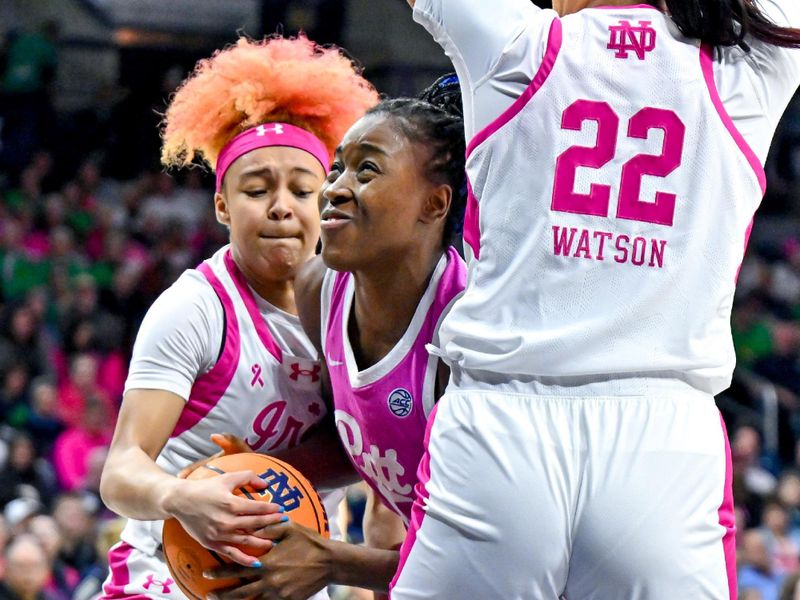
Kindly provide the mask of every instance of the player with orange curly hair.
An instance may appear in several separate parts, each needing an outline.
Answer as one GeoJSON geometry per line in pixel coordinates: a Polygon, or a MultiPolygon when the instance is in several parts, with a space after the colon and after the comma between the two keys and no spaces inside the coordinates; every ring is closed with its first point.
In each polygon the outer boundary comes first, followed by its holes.
{"type": "MultiPolygon", "coordinates": [[[[230,229],[230,243],[194,269],[187,270],[150,308],[137,336],[117,427],[102,477],[101,494],[108,507],[129,518],[120,543],[109,552],[110,575],[103,587],[103,598],[184,598],[170,577],[160,551],[162,519],[174,517],[204,546],[245,566],[261,567],[260,562],[235,547],[244,543],[267,552],[273,543],[251,534],[264,526],[286,520],[278,505],[246,499],[231,493],[245,484],[262,489],[266,484],[250,472],[231,473],[203,481],[178,478],[177,473],[216,450],[211,434],[224,431],[243,439],[252,451],[272,453],[299,444],[327,414],[320,392],[320,367],[314,347],[302,331],[295,304],[293,281],[299,267],[312,257],[321,231],[317,198],[336,145],[347,129],[378,100],[377,93],[337,48],[322,48],[302,36],[296,39],[274,38],[259,42],[244,39],[200,62],[176,93],[164,117],[162,161],[165,166],[187,166],[200,157],[217,173],[214,207],[218,221],[230,229]]],[[[322,459],[338,460],[330,453],[322,459]]]]}

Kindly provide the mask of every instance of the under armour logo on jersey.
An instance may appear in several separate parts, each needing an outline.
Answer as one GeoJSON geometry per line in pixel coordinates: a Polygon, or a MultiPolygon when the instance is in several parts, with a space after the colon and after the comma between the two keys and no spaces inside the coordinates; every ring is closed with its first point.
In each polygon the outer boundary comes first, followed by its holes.
{"type": "Polygon", "coordinates": [[[162,581],[155,579],[155,574],[152,573],[147,576],[146,581],[143,585],[143,589],[149,590],[153,586],[157,586],[161,588],[163,594],[169,594],[171,590],[170,586],[175,583],[172,579],[168,578],[166,580],[162,581]]]}
{"type": "Polygon", "coordinates": [[[314,364],[310,369],[302,368],[300,363],[294,363],[290,364],[291,372],[289,376],[294,382],[298,381],[299,377],[309,377],[311,382],[316,382],[320,379],[319,374],[322,367],[318,364],[314,364]]]}
{"type": "Polygon", "coordinates": [[[251,381],[251,387],[255,387],[257,383],[262,388],[265,386],[263,378],[261,377],[262,369],[261,365],[257,364],[253,364],[251,368],[252,374],[253,372],[253,377],[251,381]]]}
{"type": "Polygon", "coordinates": [[[264,125],[259,125],[256,129],[257,136],[264,136],[268,133],[273,133],[279,135],[283,134],[284,130],[283,125],[279,123],[275,123],[268,127],[264,125]]]}
{"type": "Polygon", "coordinates": [[[622,20],[617,24],[609,27],[610,39],[607,48],[616,51],[615,58],[620,58],[627,59],[630,51],[634,51],[639,60],[644,60],[647,53],[655,50],[656,38],[656,31],[650,25],[652,21],[639,21],[637,26],[633,26],[628,20],[622,20]]]}

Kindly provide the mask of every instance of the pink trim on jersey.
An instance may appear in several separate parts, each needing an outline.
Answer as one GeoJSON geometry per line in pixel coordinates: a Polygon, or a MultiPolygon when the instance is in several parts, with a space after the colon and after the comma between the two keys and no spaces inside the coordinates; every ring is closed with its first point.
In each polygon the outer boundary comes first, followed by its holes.
{"type": "Polygon", "coordinates": [[[426,487],[431,478],[430,469],[430,458],[429,445],[431,432],[439,406],[438,402],[433,408],[429,416],[424,437],[424,452],[417,473],[418,482],[415,486],[416,497],[412,506],[411,519],[408,531],[400,550],[400,556],[397,570],[389,586],[389,598],[401,574],[416,540],[417,533],[421,527],[426,513],[424,508],[430,495],[426,487]]]}
{"type": "Polygon", "coordinates": [[[214,408],[229,386],[237,368],[240,354],[240,336],[238,322],[233,303],[224,286],[208,264],[204,262],[196,268],[208,281],[221,301],[225,315],[226,323],[225,339],[222,354],[210,371],[197,377],[192,387],[189,399],[180,416],[171,437],[176,437],[195,426],[214,408]]]}
{"type": "Polygon", "coordinates": [[[541,64],[535,76],[521,96],[516,99],[512,105],[497,118],[474,136],[467,146],[467,154],[468,158],[474,149],[507,123],[522,110],[536,93],[544,84],[553,68],[559,53],[562,42],[562,25],[560,19],[554,18],[549,33],[548,44],[541,64]]]}
{"type": "Polygon", "coordinates": [[[466,207],[464,215],[463,232],[463,241],[469,245],[473,251],[473,255],[476,260],[480,258],[480,238],[479,215],[479,205],[474,195],[471,183],[467,175],[467,196],[466,207]]]}
{"type": "Polygon", "coordinates": [[[103,600],[120,599],[124,598],[130,600],[147,600],[147,596],[139,594],[132,595],[125,592],[124,588],[130,583],[130,575],[127,564],[129,558],[134,548],[125,542],[121,542],[110,549],[108,553],[108,563],[110,568],[111,576],[109,580],[103,584],[102,593],[99,597],[99,600],[103,600]]]}
{"type": "Polygon", "coordinates": [[[253,322],[257,334],[262,343],[269,352],[280,362],[282,362],[282,351],[275,341],[266,323],[259,310],[255,299],[252,292],[243,275],[233,259],[230,249],[224,254],[224,263],[238,291],[253,322]]]}
{"type": "Polygon", "coordinates": [[[713,48],[707,44],[702,44],[700,52],[700,63],[704,78],[710,94],[711,99],[723,123],[755,173],[763,195],[766,190],[766,175],[762,164],[733,122],[730,116],[724,107],[715,82],[713,70],[713,48]]]}
{"type": "Polygon", "coordinates": [[[726,466],[723,499],[719,509],[719,522],[726,530],[722,540],[727,572],[730,600],[734,600],[738,597],[736,563],[736,546],[735,535],[736,531],[733,492],[732,487],[732,459],[730,445],[726,427],[721,415],[720,419],[725,447],[726,466]]]}

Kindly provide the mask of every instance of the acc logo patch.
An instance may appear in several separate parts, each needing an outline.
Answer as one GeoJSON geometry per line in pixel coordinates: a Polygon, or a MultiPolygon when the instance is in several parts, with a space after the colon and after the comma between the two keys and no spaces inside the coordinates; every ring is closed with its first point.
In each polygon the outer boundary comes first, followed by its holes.
{"type": "Polygon", "coordinates": [[[412,412],[413,406],[413,397],[406,389],[398,388],[391,392],[388,398],[388,404],[389,408],[394,415],[401,418],[407,417],[412,412]]]}

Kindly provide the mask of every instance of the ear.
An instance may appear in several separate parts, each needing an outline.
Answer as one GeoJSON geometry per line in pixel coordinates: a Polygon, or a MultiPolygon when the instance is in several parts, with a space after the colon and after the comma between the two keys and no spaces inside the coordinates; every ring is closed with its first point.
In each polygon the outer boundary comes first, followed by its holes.
{"type": "Polygon", "coordinates": [[[423,207],[420,218],[423,223],[433,223],[439,221],[444,221],[449,211],[453,193],[450,185],[442,184],[432,188],[423,207]]]}
{"type": "Polygon", "coordinates": [[[230,227],[230,216],[227,201],[221,192],[216,192],[214,196],[214,204],[216,217],[218,222],[226,226],[230,227]]]}

